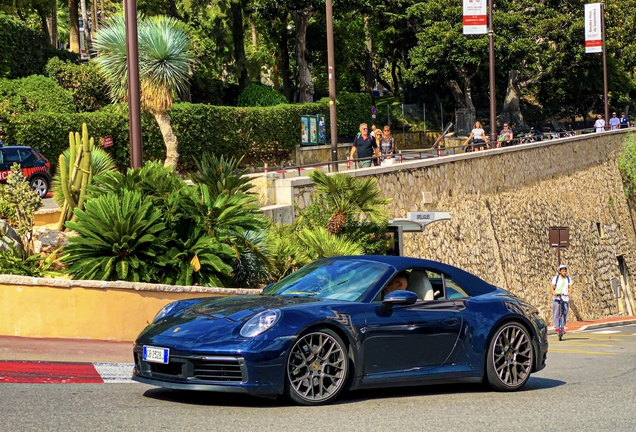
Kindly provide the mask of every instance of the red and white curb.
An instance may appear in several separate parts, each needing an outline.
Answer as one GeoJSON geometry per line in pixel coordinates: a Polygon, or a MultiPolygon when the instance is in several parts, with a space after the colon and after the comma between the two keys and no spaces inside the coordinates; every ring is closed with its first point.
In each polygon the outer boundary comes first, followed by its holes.
{"type": "Polygon", "coordinates": [[[116,383],[132,383],[132,371],[135,364],[129,363],[81,363],[59,362],[25,361],[0,361],[0,383],[57,384],[93,384],[116,383]]]}

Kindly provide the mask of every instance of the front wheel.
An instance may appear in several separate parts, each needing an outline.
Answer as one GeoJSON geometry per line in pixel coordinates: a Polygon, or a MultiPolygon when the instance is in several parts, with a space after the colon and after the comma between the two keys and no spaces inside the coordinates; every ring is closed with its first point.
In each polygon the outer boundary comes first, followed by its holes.
{"type": "Polygon", "coordinates": [[[323,328],[313,330],[301,336],[295,343],[290,351],[286,366],[286,394],[294,402],[301,405],[320,405],[328,403],[337,397],[344,387],[347,379],[349,363],[346,345],[338,335],[330,329],[323,328]]]}
{"type": "Polygon", "coordinates": [[[489,348],[486,361],[486,373],[489,386],[496,391],[514,391],[522,387],[529,379],[533,364],[534,356],[531,338],[528,332],[520,323],[503,323],[496,331],[489,348]]]}
{"type": "Polygon", "coordinates": [[[37,176],[32,178],[29,183],[32,189],[37,193],[40,198],[45,198],[49,190],[49,186],[48,182],[45,178],[37,176]]]}

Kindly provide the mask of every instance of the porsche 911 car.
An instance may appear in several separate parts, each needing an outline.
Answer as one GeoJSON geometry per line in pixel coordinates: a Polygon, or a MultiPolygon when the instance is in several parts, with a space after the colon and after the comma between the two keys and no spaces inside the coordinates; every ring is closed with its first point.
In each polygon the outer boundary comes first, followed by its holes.
{"type": "Polygon", "coordinates": [[[261,295],[183,300],[166,305],[137,339],[134,348],[135,366],[133,380],[165,388],[225,392],[238,392],[268,397],[286,394],[293,402],[303,405],[318,405],[330,402],[344,390],[462,382],[475,383],[485,382],[496,391],[514,391],[525,385],[531,373],[545,368],[548,346],[546,324],[536,308],[510,293],[458,268],[434,261],[394,256],[345,256],[318,260],[266,288],[261,295]]]}

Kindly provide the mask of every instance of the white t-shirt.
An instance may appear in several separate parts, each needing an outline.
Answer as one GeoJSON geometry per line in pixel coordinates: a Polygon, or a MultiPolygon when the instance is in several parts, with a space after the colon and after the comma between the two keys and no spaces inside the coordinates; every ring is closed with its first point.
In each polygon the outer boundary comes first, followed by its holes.
{"type": "Polygon", "coordinates": [[[472,130],[474,140],[484,140],[484,136],[485,132],[482,128],[477,128],[472,130]]]}
{"type": "Polygon", "coordinates": [[[616,117],[613,117],[609,119],[609,123],[611,127],[611,130],[615,130],[619,129],[620,123],[620,119],[616,117]]]}
{"type": "MultiPolygon", "coordinates": [[[[572,279],[568,276],[562,278],[559,274],[552,279],[551,285],[555,286],[555,291],[561,294],[562,301],[569,301],[569,289],[572,284],[572,279]]],[[[553,296],[555,299],[557,297],[553,296]]]]}
{"type": "Polygon", "coordinates": [[[606,129],[604,129],[605,125],[605,120],[601,119],[597,119],[594,125],[595,129],[596,127],[596,132],[602,132],[606,129]]]}

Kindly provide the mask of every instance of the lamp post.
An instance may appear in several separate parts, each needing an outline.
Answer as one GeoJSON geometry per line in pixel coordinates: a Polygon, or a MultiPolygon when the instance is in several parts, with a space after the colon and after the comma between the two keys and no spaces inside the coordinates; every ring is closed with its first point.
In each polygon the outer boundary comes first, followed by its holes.
{"type": "Polygon", "coordinates": [[[488,25],[489,47],[489,81],[490,103],[490,142],[494,144],[497,140],[496,109],[495,77],[495,66],[494,43],[493,20],[493,0],[488,0],[488,25]]]}
{"type": "Polygon", "coordinates": [[[130,160],[131,168],[137,168],[141,167],[142,161],[142,146],[140,108],[140,92],[138,50],[137,15],[136,0],[124,0],[126,36],[126,55],[128,78],[127,76],[128,90],[129,128],[130,154],[130,160]]]}
{"type": "MultiPolygon", "coordinates": [[[[338,159],[337,136],[336,101],[335,66],[334,50],[333,27],[332,0],[326,0],[326,20],[327,42],[328,64],[329,109],[330,119],[331,145],[332,155],[331,162],[336,162],[338,159]]],[[[338,172],[338,163],[333,163],[333,170],[338,172]]]]}
{"type": "Polygon", "coordinates": [[[605,120],[606,124],[605,129],[609,130],[609,114],[608,91],[607,62],[606,64],[606,50],[605,29],[604,8],[604,4],[602,1],[600,4],[601,18],[602,46],[602,60],[603,74],[604,96],[604,108],[605,120]]]}

